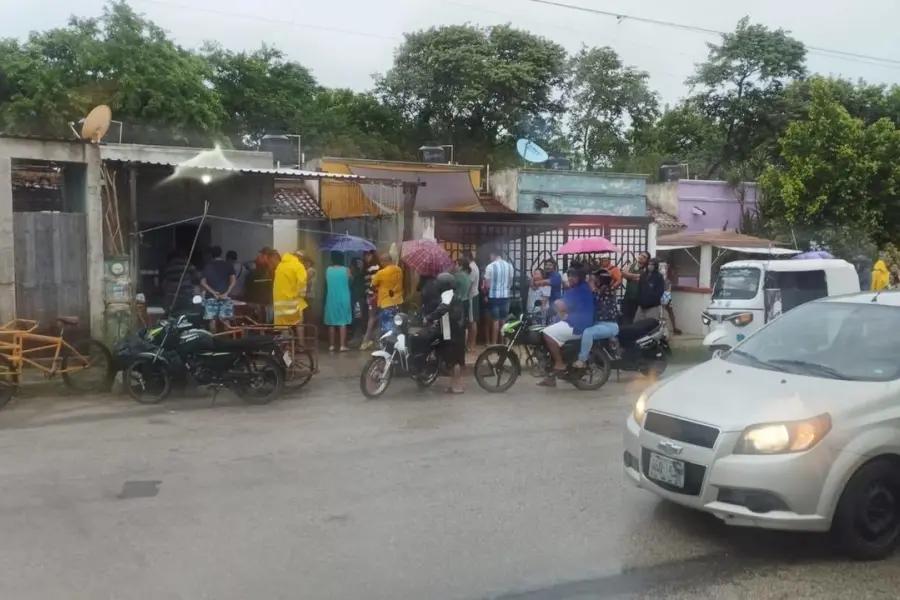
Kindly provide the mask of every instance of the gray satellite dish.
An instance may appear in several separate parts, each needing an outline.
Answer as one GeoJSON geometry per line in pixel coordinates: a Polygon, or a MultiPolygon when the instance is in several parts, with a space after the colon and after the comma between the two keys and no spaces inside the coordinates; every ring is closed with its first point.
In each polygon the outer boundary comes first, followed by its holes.
{"type": "Polygon", "coordinates": [[[539,146],[535,143],[527,139],[523,138],[518,140],[516,146],[518,153],[523,159],[524,161],[532,163],[544,163],[549,159],[548,154],[539,146]]]}

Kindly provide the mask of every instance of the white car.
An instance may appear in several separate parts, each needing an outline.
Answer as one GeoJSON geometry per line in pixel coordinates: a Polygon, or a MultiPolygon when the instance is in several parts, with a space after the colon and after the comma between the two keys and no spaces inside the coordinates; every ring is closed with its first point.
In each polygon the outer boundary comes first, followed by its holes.
{"type": "Polygon", "coordinates": [[[729,524],[773,529],[835,533],[849,556],[867,561],[890,556],[900,541],[900,292],[864,293],[815,300],[787,312],[721,356],[649,387],[640,397],[626,423],[624,465],[627,478],[641,488],[673,502],[713,514],[729,524]]]}

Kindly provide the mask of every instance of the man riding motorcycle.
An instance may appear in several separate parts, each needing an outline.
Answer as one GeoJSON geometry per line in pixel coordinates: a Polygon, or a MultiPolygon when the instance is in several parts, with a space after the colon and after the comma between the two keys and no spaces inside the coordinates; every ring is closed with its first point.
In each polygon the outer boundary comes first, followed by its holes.
{"type": "Polygon", "coordinates": [[[594,324],[583,331],[578,360],[572,365],[576,368],[584,368],[594,342],[615,337],[619,333],[618,318],[618,301],[612,286],[613,280],[611,273],[605,269],[601,268],[594,272],[590,285],[594,294],[595,308],[594,324]]]}
{"type": "Polygon", "coordinates": [[[424,317],[426,326],[431,326],[440,319],[441,343],[438,347],[443,363],[452,369],[450,387],[445,391],[455,394],[460,394],[464,392],[462,383],[461,370],[465,362],[466,343],[465,336],[465,324],[462,300],[454,291],[456,282],[455,277],[450,273],[445,272],[438,275],[434,281],[436,290],[440,295],[439,304],[424,317]]]}
{"type": "Polygon", "coordinates": [[[546,387],[556,387],[556,375],[565,373],[566,368],[562,358],[561,347],[565,342],[581,339],[584,330],[594,324],[595,306],[594,296],[586,280],[585,273],[583,269],[571,269],[567,272],[569,288],[559,302],[564,311],[565,315],[560,321],[544,328],[542,333],[549,352],[554,361],[553,370],[545,379],[537,384],[546,387]]]}

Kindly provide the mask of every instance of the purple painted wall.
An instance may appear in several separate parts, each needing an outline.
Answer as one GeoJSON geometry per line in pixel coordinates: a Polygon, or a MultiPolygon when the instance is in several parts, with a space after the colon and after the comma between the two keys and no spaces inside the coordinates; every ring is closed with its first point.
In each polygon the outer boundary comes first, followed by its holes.
{"type": "MultiPolygon", "coordinates": [[[[741,214],[737,192],[725,182],[700,180],[678,180],[678,219],[687,225],[687,232],[696,232],[713,229],[722,229],[726,223],[731,230],[741,226],[741,214]],[[705,212],[705,215],[694,214],[694,207],[705,212]]],[[[757,188],[755,183],[745,183],[744,211],[756,210],[757,188]]]]}

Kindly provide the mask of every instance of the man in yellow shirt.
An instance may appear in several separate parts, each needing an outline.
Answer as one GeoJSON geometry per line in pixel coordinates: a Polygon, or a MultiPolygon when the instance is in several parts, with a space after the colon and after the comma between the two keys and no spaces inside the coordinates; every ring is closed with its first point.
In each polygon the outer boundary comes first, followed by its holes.
{"type": "Polygon", "coordinates": [[[377,303],[382,333],[390,330],[394,316],[403,302],[403,272],[401,268],[394,264],[390,254],[384,254],[381,258],[382,267],[373,277],[371,283],[376,292],[377,303]]]}
{"type": "Polygon", "coordinates": [[[285,254],[274,271],[273,286],[274,324],[278,326],[290,326],[295,327],[297,339],[303,340],[301,328],[303,319],[303,312],[307,306],[305,298],[307,291],[308,274],[299,252],[285,254]]]}

